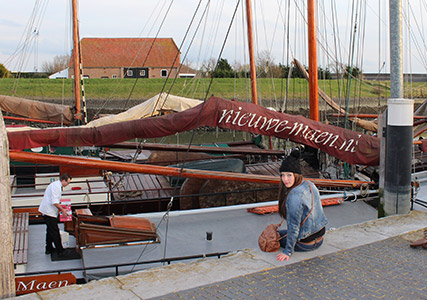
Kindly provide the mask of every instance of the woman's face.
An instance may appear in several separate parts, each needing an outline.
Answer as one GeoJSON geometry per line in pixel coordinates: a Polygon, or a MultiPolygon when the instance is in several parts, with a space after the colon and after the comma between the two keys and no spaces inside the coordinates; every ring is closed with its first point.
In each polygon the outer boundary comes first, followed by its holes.
{"type": "Polygon", "coordinates": [[[295,182],[295,178],[294,173],[290,172],[282,172],[281,175],[281,179],[284,184],[287,188],[289,188],[293,186],[295,182]]]}

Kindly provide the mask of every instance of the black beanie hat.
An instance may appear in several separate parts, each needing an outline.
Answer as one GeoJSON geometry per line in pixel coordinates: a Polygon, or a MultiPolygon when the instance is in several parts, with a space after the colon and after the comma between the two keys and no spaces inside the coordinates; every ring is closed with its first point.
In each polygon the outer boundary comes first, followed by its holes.
{"type": "Polygon", "coordinates": [[[285,172],[290,172],[298,174],[302,174],[301,170],[300,159],[300,151],[298,150],[293,150],[290,154],[290,155],[285,158],[282,162],[280,169],[279,168],[280,173],[285,172]]]}

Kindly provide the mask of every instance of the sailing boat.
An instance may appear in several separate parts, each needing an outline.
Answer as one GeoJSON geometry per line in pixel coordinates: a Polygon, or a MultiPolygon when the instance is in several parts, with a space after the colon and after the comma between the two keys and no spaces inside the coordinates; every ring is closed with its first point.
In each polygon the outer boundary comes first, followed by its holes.
{"type": "MultiPolygon", "coordinates": [[[[56,147],[85,147],[111,145],[136,138],[153,138],[166,136],[179,132],[191,130],[202,126],[217,127],[245,131],[252,133],[292,140],[323,151],[350,163],[369,165],[377,165],[379,158],[379,143],[376,138],[351,131],[323,124],[303,118],[270,111],[256,105],[230,101],[212,96],[207,102],[175,115],[162,116],[154,118],[129,121],[89,128],[80,126],[39,130],[32,132],[12,132],[8,135],[11,149],[19,150],[50,145],[56,147]],[[174,129],[169,125],[174,123],[174,129]],[[120,135],[114,134],[120,130],[120,135]]],[[[12,151],[10,156],[14,159],[39,162],[43,160],[42,156],[34,153],[26,155],[12,151]]],[[[104,165],[100,165],[93,168],[96,170],[112,168],[104,165]]],[[[161,169],[152,166],[153,171],[162,174],[161,169]]],[[[66,165],[72,160],[62,160],[59,164],[66,165]]],[[[251,91],[256,91],[255,86],[251,91]]],[[[76,73],[75,78],[80,75],[76,73]]]]}

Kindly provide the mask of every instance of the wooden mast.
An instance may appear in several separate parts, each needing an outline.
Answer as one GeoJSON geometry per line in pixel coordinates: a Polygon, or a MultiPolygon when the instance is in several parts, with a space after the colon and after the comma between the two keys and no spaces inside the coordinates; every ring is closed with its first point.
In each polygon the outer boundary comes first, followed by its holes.
{"type": "Polygon", "coordinates": [[[318,83],[317,60],[317,32],[316,28],[317,24],[316,9],[317,0],[308,0],[307,4],[308,10],[308,35],[309,57],[309,85],[310,107],[310,119],[317,121],[319,121],[319,111],[318,88],[318,83]]]}
{"type": "Polygon", "coordinates": [[[246,0],[246,8],[247,20],[248,42],[249,49],[250,63],[250,67],[251,85],[251,89],[252,103],[257,104],[258,104],[257,97],[256,75],[255,60],[254,56],[253,43],[252,17],[251,6],[251,0],[246,0]]]}
{"type": "Polygon", "coordinates": [[[72,0],[72,4],[73,26],[73,56],[72,61],[73,59],[74,79],[74,90],[75,88],[74,94],[76,111],[75,114],[75,119],[80,121],[82,120],[81,107],[80,83],[80,81],[79,51],[78,25],[77,14],[77,0],[72,0]]]}

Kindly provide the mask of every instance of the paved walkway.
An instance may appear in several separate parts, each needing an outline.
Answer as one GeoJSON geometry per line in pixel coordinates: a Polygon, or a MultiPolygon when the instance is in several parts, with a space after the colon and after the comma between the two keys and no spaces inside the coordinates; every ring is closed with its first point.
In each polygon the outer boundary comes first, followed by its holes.
{"type": "Polygon", "coordinates": [[[408,246],[408,241],[403,235],[352,249],[314,258],[297,263],[251,274],[220,282],[162,296],[153,299],[308,299],[312,300],[320,299],[427,299],[427,249],[413,249],[408,246]]]}
{"type": "Polygon", "coordinates": [[[265,253],[255,249],[242,250],[219,259],[204,259],[188,263],[179,263],[168,266],[141,271],[130,274],[93,281],[83,285],[75,285],[22,296],[18,299],[59,299],[64,300],[89,299],[250,299],[427,299],[427,249],[410,249],[409,242],[423,237],[423,231],[427,226],[427,211],[414,211],[409,214],[389,217],[365,222],[328,231],[323,245],[318,250],[310,252],[296,252],[288,263],[278,262],[274,253],[265,253]]]}

